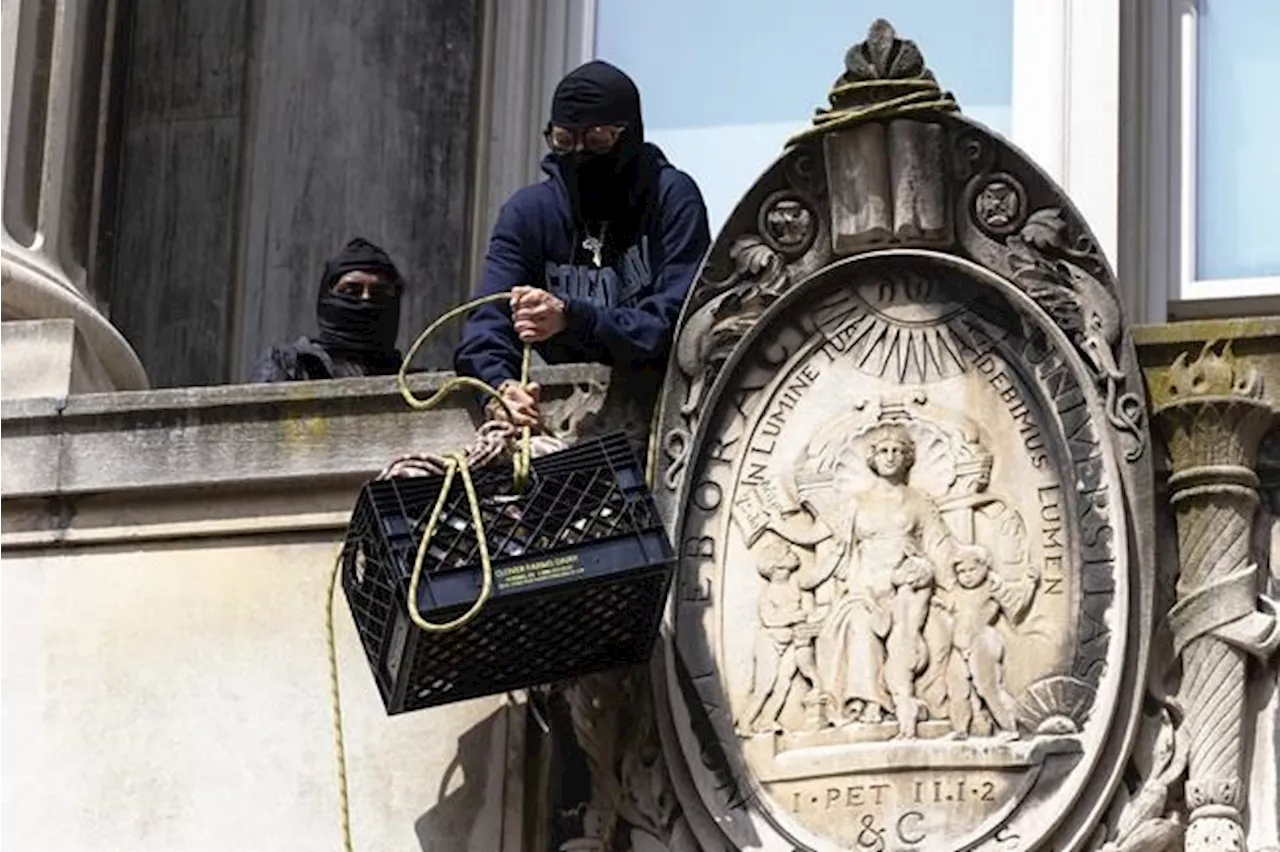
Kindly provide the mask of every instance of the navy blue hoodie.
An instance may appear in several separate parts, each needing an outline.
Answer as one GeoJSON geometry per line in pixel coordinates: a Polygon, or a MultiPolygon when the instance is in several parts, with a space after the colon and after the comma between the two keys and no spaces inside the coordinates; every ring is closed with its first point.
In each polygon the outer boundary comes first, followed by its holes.
{"type": "MultiPolygon", "coordinates": [[[[588,235],[572,211],[569,192],[556,157],[548,154],[541,166],[548,179],[517,191],[500,210],[486,256],[478,295],[496,294],[522,285],[547,289],[566,301],[566,330],[534,347],[548,363],[593,362],[662,374],[666,366],[674,330],[682,305],[711,239],[702,195],[691,177],[671,165],[657,147],[644,142],[642,155],[653,173],[653,190],[628,233],[606,239],[605,267],[614,271],[604,274],[592,264],[581,242],[588,235]]],[[[519,377],[523,345],[516,334],[507,304],[492,304],[476,309],[465,324],[455,358],[456,372],[480,379],[493,387],[519,377]]]]}

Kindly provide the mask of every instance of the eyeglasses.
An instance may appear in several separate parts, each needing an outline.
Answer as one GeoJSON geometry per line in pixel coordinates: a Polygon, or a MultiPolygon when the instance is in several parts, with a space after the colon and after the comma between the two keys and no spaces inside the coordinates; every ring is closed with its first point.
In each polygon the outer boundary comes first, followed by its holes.
{"type": "Polygon", "coordinates": [[[607,125],[573,129],[559,126],[549,125],[544,134],[548,146],[554,153],[561,154],[570,153],[580,148],[589,153],[599,154],[608,152],[617,142],[626,127],[607,125]]]}

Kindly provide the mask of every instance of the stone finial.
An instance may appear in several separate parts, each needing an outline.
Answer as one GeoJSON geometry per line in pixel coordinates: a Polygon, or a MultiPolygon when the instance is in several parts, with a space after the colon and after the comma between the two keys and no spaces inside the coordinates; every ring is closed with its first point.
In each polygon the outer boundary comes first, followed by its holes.
{"type": "Polygon", "coordinates": [[[891,118],[905,113],[957,111],[958,107],[952,94],[941,90],[932,72],[926,67],[922,52],[913,41],[901,39],[888,21],[878,18],[871,26],[866,39],[852,46],[845,54],[845,71],[837,78],[829,95],[830,107],[817,110],[813,127],[790,140],[791,144],[834,130],[848,127],[870,118],[891,118]]]}
{"type": "Polygon", "coordinates": [[[836,91],[851,83],[872,81],[935,80],[933,73],[926,67],[922,53],[914,41],[899,38],[893,26],[885,19],[877,19],[871,25],[866,39],[850,47],[845,55],[845,71],[833,85],[836,91]]]}

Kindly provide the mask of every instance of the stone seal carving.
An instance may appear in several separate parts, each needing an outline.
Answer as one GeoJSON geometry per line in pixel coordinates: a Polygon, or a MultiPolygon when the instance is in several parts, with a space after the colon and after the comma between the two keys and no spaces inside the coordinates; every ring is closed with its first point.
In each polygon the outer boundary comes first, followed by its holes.
{"type": "MultiPolygon", "coordinates": [[[[807,134],[749,191],[714,246],[682,320],[661,413],[663,450],[657,494],[682,557],[669,617],[671,637],[655,665],[655,695],[665,705],[668,764],[692,832],[733,849],[1084,849],[1111,800],[1136,730],[1150,619],[1150,472],[1143,392],[1109,272],[1069,204],[1032,166],[939,98],[903,101],[903,111],[871,101],[845,112],[829,133],[807,134]],[[803,172],[827,181],[796,186],[796,162],[812,163],[803,172]],[[854,178],[877,162],[877,181],[854,178]]],[[[862,75],[903,65],[892,56],[914,55],[882,21],[851,53],[862,75]]],[[[891,74],[858,91],[893,99],[891,74]]],[[[913,91],[937,84],[913,58],[913,91]]]]}

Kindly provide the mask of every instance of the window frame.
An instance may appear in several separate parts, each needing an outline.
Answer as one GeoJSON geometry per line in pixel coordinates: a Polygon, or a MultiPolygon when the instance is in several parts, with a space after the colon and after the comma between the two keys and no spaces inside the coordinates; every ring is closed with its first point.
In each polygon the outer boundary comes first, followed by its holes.
{"type": "Polygon", "coordinates": [[[1012,142],[1034,160],[1063,189],[1089,225],[1104,254],[1114,264],[1117,258],[1119,237],[1120,15],[1122,0],[1013,0],[1012,142]]]}
{"type": "MultiPolygon", "coordinates": [[[[1162,323],[1172,319],[1280,312],[1280,278],[1195,280],[1195,170],[1197,1],[1191,0],[1013,0],[1012,141],[1062,187],[1090,227],[1121,283],[1121,296],[1131,323],[1162,323]]],[[[481,94],[482,126],[477,152],[473,255],[481,259],[499,207],[513,191],[538,178],[545,111],[556,82],[567,71],[595,55],[596,0],[551,0],[530,4],[486,0],[488,32],[481,94]]]]}
{"type": "Polygon", "coordinates": [[[1181,188],[1178,213],[1179,230],[1177,289],[1169,301],[1189,305],[1214,302],[1228,304],[1274,296],[1280,302],[1280,275],[1241,278],[1201,279],[1196,275],[1198,231],[1198,139],[1200,87],[1199,71],[1199,3],[1195,0],[1176,0],[1177,29],[1175,49],[1178,57],[1178,108],[1177,137],[1181,143],[1178,161],[1178,184],[1181,188]]]}

